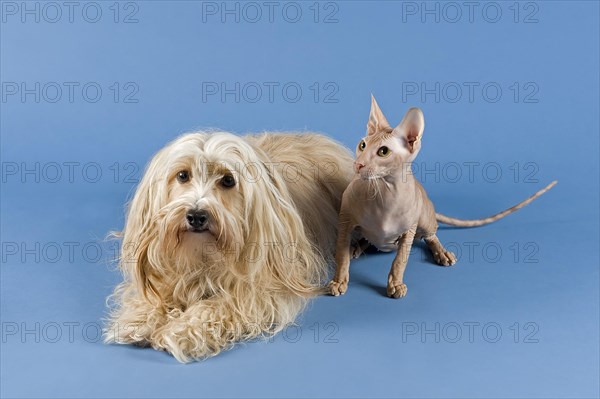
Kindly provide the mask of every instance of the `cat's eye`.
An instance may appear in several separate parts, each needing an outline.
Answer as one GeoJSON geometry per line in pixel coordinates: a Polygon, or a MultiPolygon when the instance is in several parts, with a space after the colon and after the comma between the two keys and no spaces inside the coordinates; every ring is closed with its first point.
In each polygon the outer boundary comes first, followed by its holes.
{"type": "Polygon", "coordinates": [[[358,146],[358,148],[361,152],[362,151],[366,148],[366,142],[363,140],[362,139],[358,146]]]}
{"type": "Polygon", "coordinates": [[[178,182],[180,183],[184,183],[188,182],[190,178],[190,174],[189,173],[187,170],[183,170],[178,172],[176,177],[178,182]]]}
{"type": "Polygon", "coordinates": [[[377,155],[381,157],[386,157],[390,155],[391,153],[390,149],[386,146],[383,146],[379,148],[377,152],[377,155]]]}
{"type": "Polygon", "coordinates": [[[231,188],[235,186],[236,182],[234,177],[230,174],[225,174],[227,175],[224,175],[220,182],[221,185],[226,188],[231,188]]]}

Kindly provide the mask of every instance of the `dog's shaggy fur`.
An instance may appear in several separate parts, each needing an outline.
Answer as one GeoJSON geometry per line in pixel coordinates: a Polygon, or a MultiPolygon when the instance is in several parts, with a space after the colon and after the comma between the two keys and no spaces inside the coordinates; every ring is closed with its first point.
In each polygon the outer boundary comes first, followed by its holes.
{"type": "Polygon", "coordinates": [[[183,362],[215,355],[239,341],[276,333],[294,320],[310,296],[318,293],[327,273],[327,264],[333,257],[341,196],[352,176],[352,156],[342,145],[322,135],[273,133],[242,137],[223,132],[199,133],[183,135],[158,152],[150,163],[130,205],[127,221],[123,233],[121,268],[124,279],[110,298],[111,312],[105,333],[106,342],[143,344],[167,351],[183,362]],[[207,215],[200,224],[191,225],[190,213],[199,211],[207,215]]]}

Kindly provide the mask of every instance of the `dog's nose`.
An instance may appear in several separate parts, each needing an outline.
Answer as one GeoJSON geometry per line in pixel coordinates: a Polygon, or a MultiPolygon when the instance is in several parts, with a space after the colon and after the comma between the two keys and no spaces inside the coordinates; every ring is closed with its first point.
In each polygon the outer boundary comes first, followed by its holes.
{"type": "Polygon", "coordinates": [[[354,163],[355,169],[355,171],[357,172],[361,171],[359,170],[365,166],[365,164],[360,162],[356,162],[354,163]]]}
{"type": "Polygon", "coordinates": [[[207,211],[203,210],[195,210],[189,211],[186,215],[186,219],[188,223],[192,228],[197,229],[204,229],[208,226],[209,215],[207,211]]]}

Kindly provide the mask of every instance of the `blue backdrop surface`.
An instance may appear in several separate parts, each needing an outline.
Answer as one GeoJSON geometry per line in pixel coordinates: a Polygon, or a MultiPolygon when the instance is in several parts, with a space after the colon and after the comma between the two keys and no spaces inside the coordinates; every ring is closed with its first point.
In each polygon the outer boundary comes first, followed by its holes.
{"type": "Polygon", "coordinates": [[[597,1],[466,2],[339,1],[335,2],[235,2],[167,1],[27,2],[2,1],[0,38],[2,191],[1,196],[1,397],[599,397],[599,6],[597,1]],[[352,148],[364,134],[372,92],[391,123],[398,123],[409,106],[420,106],[426,115],[426,130],[415,170],[440,212],[459,217],[481,217],[509,207],[556,178],[559,185],[533,204],[496,224],[476,229],[440,229],[440,239],[460,256],[453,268],[436,267],[422,247],[414,249],[406,273],[409,295],[397,301],[383,295],[392,254],[371,254],[352,262],[350,290],[343,298],[319,297],[303,314],[298,324],[268,342],[247,343],[208,361],[184,365],[155,350],[101,344],[98,333],[106,312],[105,299],[120,280],[113,261],[118,243],[103,241],[108,231],[123,228],[125,207],[151,155],[182,132],[213,126],[240,134],[268,130],[308,130],[324,132],[352,148]]]}

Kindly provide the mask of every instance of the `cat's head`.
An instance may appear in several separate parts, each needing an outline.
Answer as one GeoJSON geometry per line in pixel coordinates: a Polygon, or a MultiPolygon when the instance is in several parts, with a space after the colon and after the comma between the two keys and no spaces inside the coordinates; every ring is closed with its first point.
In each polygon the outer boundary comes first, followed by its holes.
{"type": "Polygon", "coordinates": [[[414,160],[421,147],[421,139],[424,129],[424,117],[422,111],[418,108],[409,109],[400,124],[394,128],[390,126],[373,96],[367,129],[367,135],[358,144],[356,150],[356,160],[354,164],[355,172],[365,179],[375,179],[387,176],[401,169],[414,160]]]}

